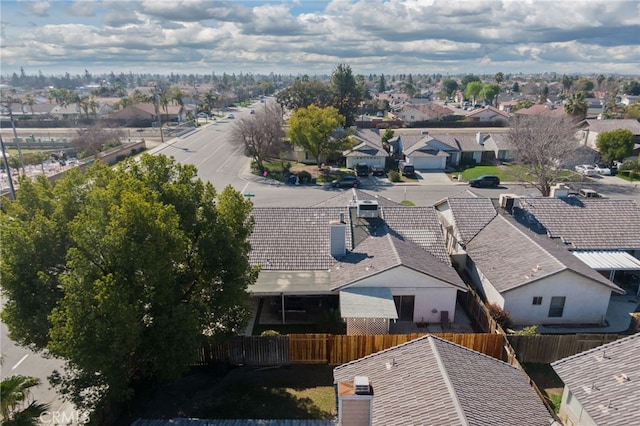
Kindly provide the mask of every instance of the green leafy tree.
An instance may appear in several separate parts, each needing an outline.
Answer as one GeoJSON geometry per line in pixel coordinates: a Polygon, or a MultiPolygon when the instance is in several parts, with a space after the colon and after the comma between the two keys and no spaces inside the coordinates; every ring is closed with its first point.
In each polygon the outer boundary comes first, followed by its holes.
{"type": "Polygon", "coordinates": [[[512,92],[517,93],[520,91],[519,85],[517,81],[515,82],[514,83],[512,87],[512,92]]]}
{"type": "Polygon", "coordinates": [[[331,78],[331,84],[330,84],[334,99],[332,104],[345,119],[345,123],[347,127],[352,126],[355,121],[355,116],[360,103],[363,99],[363,94],[361,90],[357,85],[350,66],[345,64],[339,64],[333,72],[331,78]]]}
{"type": "Polygon", "coordinates": [[[93,409],[129,399],[136,390],[152,388],[162,381],[176,377],[196,358],[203,339],[237,332],[247,323],[247,286],[255,281],[257,271],[248,265],[251,203],[229,186],[218,195],[212,186],[197,179],[195,166],[177,164],[167,157],[144,155],[138,160],[128,159],[116,170],[98,162],[82,174],[76,169],[70,171],[52,187],[44,177],[34,181],[22,179],[16,201],[7,201],[0,216],[4,241],[0,248],[1,286],[7,301],[2,316],[14,340],[66,360],[65,372],[54,377],[54,384],[80,408],[93,409]]]}
{"type": "Polygon", "coordinates": [[[636,119],[636,120],[640,119],[640,103],[635,103],[637,104],[630,105],[626,107],[625,106],[624,117],[626,119],[636,119]]]}
{"type": "Polygon", "coordinates": [[[565,167],[577,159],[580,145],[575,136],[577,129],[575,120],[568,117],[552,117],[540,115],[522,115],[513,117],[507,137],[509,141],[516,150],[517,161],[523,166],[524,172],[521,177],[522,181],[530,182],[538,189],[543,196],[549,196],[551,186],[558,182],[565,167]]]}
{"type": "Polygon", "coordinates": [[[564,102],[564,109],[566,113],[578,119],[584,119],[587,113],[588,109],[588,105],[585,100],[585,96],[583,92],[574,93],[574,94],[564,102]]]}
{"type": "Polygon", "coordinates": [[[621,161],[625,158],[631,156],[635,141],[634,133],[626,129],[617,129],[610,131],[606,131],[599,134],[596,140],[596,145],[601,156],[608,162],[621,161]]]}
{"type": "Polygon", "coordinates": [[[3,379],[0,383],[0,413],[2,417],[2,421],[0,424],[8,426],[36,426],[40,424],[39,419],[42,414],[48,409],[48,404],[40,403],[33,401],[29,402],[29,398],[31,393],[31,389],[41,384],[38,378],[19,375],[15,375],[3,379]]]}
{"type": "Polygon", "coordinates": [[[491,104],[497,103],[497,98],[500,92],[500,87],[496,84],[484,84],[480,92],[480,97],[484,100],[491,104]]]}
{"type": "Polygon", "coordinates": [[[345,142],[344,138],[338,138],[334,137],[337,130],[344,126],[345,120],[335,107],[330,107],[320,108],[314,105],[311,105],[306,108],[300,108],[293,112],[289,120],[289,128],[288,135],[292,145],[301,147],[308,151],[314,158],[320,168],[320,157],[345,148],[345,142]]]}
{"type": "Polygon", "coordinates": [[[640,82],[636,81],[630,81],[624,85],[623,92],[627,95],[631,95],[636,96],[640,95],[640,82]]]}
{"type": "Polygon", "coordinates": [[[461,81],[461,85],[463,90],[466,90],[466,87],[469,83],[474,82],[480,82],[480,78],[479,77],[472,74],[468,74],[463,77],[461,81]]]}
{"type": "Polygon", "coordinates": [[[315,80],[305,81],[297,78],[292,85],[278,92],[276,96],[276,101],[281,105],[291,110],[308,107],[312,104],[321,107],[329,106],[332,102],[332,95],[330,87],[325,83],[315,80]]]}
{"type": "Polygon", "coordinates": [[[379,93],[382,93],[386,91],[386,81],[384,75],[385,74],[381,74],[380,78],[378,82],[377,89],[379,93]]]}
{"type": "Polygon", "coordinates": [[[442,84],[445,92],[448,97],[452,96],[456,91],[458,88],[458,84],[456,80],[451,79],[447,79],[442,82],[442,84]]]}
{"type": "Polygon", "coordinates": [[[464,93],[466,99],[472,99],[472,102],[475,106],[476,100],[480,95],[481,91],[483,90],[484,84],[479,81],[470,81],[466,86],[464,93]]]}

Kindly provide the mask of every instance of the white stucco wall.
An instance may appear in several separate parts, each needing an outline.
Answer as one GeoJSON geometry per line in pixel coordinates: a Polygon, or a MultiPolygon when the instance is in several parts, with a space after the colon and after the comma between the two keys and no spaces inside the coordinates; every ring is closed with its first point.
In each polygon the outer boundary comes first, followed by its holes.
{"type": "Polygon", "coordinates": [[[436,323],[440,322],[441,311],[448,311],[449,321],[454,321],[457,292],[457,288],[449,284],[432,277],[425,275],[403,266],[400,266],[362,280],[350,287],[389,287],[393,296],[415,295],[414,322],[427,322],[436,323]]]}
{"type": "Polygon", "coordinates": [[[611,293],[609,288],[599,283],[570,271],[564,271],[525,286],[503,293],[505,310],[510,312],[514,325],[547,324],[599,324],[605,319],[611,293]],[[559,296],[566,297],[563,313],[562,317],[548,317],[551,298],[559,296]],[[539,296],[543,297],[541,305],[532,305],[534,296],[539,296]]]}

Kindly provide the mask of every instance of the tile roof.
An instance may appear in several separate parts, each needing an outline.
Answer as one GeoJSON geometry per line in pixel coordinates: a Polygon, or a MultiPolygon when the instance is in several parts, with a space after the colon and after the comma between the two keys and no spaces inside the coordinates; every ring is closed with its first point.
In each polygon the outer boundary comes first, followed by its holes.
{"type": "Polygon", "coordinates": [[[552,418],[541,401],[527,382],[525,376],[517,369],[501,361],[433,336],[426,336],[334,368],[334,381],[352,381],[355,376],[368,376],[373,389],[373,425],[526,425],[549,426],[552,418]]]}
{"type": "Polygon", "coordinates": [[[640,332],[633,335],[563,359],[550,364],[596,424],[603,425],[633,425],[640,424],[640,410],[638,410],[638,401],[640,401],[640,332]],[[620,374],[626,375],[629,380],[621,379],[620,374]]]}
{"type": "Polygon", "coordinates": [[[382,208],[382,217],[389,228],[401,236],[405,239],[414,243],[421,247],[445,264],[450,265],[451,261],[446,251],[444,242],[444,238],[437,214],[433,207],[408,207],[404,206],[398,207],[387,206],[382,208]]]}
{"type": "Polygon", "coordinates": [[[496,290],[501,293],[529,284],[562,271],[569,270],[598,282],[609,287],[616,292],[622,292],[622,290],[603,276],[586,265],[564,248],[559,246],[549,239],[538,235],[502,216],[497,216],[475,236],[466,246],[467,253],[496,290]]]}
{"type": "Polygon", "coordinates": [[[585,120],[588,126],[589,130],[598,133],[606,131],[610,131],[620,129],[626,129],[631,131],[635,135],[640,135],[640,122],[635,119],[613,119],[609,120],[585,120]]]}
{"type": "Polygon", "coordinates": [[[489,198],[479,197],[470,191],[466,191],[448,198],[436,204],[446,203],[449,207],[455,224],[455,231],[457,240],[463,244],[467,244],[498,214],[492,202],[489,198]]]}
{"type": "Polygon", "coordinates": [[[557,107],[557,106],[550,108],[546,105],[539,104],[535,104],[528,108],[523,108],[518,110],[513,114],[520,115],[539,115],[546,116],[561,117],[565,115],[564,110],[562,106],[557,107]]]}
{"type": "Polygon", "coordinates": [[[337,422],[333,420],[297,419],[207,419],[185,418],[175,418],[171,419],[137,419],[131,426],[337,426],[337,422]]]}
{"type": "MultiPolygon", "coordinates": [[[[252,215],[255,220],[254,230],[249,239],[252,249],[249,255],[249,260],[252,265],[262,265],[262,270],[307,270],[328,269],[337,262],[329,253],[330,231],[330,221],[338,220],[342,212],[347,222],[349,218],[349,212],[347,207],[318,207],[314,208],[253,208],[252,215]]],[[[345,239],[347,250],[352,249],[350,228],[348,225],[345,239]]]]}
{"type": "Polygon", "coordinates": [[[331,270],[331,281],[333,290],[337,290],[361,280],[384,272],[400,266],[404,266],[426,275],[428,275],[457,287],[461,290],[466,290],[466,286],[457,273],[450,265],[441,261],[415,244],[389,232],[384,231],[378,236],[371,236],[348,253],[331,270]]]}
{"type": "Polygon", "coordinates": [[[559,198],[528,197],[519,199],[520,208],[515,210],[514,216],[522,223],[539,231],[546,232],[552,238],[560,239],[571,248],[582,250],[617,250],[640,249],[640,207],[634,200],[614,200],[610,199],[588,200],[571,197],[559,198]]]}
{"type": "Polygon", "coordinates": [[[486,107],[475,109],[466,115],[468,117],[472,117],[476,115],[486,115],[487,112],[495,114],[492,118],[495,118],[496,115],[499,118],[509,119],[509,114],[492,106],[484,106],[486,107]]]}

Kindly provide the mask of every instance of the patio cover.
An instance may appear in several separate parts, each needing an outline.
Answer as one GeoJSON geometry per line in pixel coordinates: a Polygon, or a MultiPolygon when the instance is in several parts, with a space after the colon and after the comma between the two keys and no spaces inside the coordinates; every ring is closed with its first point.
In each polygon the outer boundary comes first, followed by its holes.
{"type": "Polygon", "coordinates": [[[342,318],[375,318],[398,319],[396,308],[390,288],[374,287],[353,287],[340,291],[340,312],[342,318]]]}
{"type": "Polygon", "coordinates": [[[331,294],[330,276],[328,271],[261,271],[257,279],[255,284],[249,286],[247,291],[254,296],[272,296],[285,294],[288,295],[322,295],[331,294]]]}
{"type": "Polygon", "coordinates": [[[598,270],[627,271],[640,270],[640,260],[634,257],[628,253],[623,251],[573,251],[572,253],[583,262],[593,269],[598,270]]]}

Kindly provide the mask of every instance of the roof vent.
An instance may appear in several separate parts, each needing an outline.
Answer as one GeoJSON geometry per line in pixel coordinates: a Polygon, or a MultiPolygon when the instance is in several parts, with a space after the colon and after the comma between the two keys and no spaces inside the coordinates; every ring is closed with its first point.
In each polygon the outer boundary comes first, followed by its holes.
{"type": "Polygon", "coordinates": [[[356,395],[367,395],[371,394],[371,389],[368,377],[366,376],[354,376],[354,391],[356,395]]]}
{"type": "Polygon", "coordinates": [[[622,373],[616,376],[616,380],[620,383],[622,383],[630,381],[629,377],[626,374],[622,373]]]}

